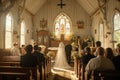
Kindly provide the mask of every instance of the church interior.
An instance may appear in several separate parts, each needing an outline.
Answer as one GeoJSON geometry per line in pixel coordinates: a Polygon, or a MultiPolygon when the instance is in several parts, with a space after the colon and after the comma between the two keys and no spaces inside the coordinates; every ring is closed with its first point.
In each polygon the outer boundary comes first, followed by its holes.
{"type": "MultiPolygon", "coordinates": [[[[11,55],[11,47],[12,49],[14,43],[18,44],[19,49],[21,49],[22,45],[31,45],[33,46],[37,44],[41,49],[41,53],[43,53],[46,59],[46,64],[44,70],[42,67],[43,77],[44,75],[43,80],[87,80],[85,77],[83,66],[81,66],[81,63],[79,58],[82,56],[82,51],[86,46],[85,41],[92,51],[96,48],[96,41],[100,41],[101,45],[104,49],[109,48],[110,48],[115,52],[116,47],[120,42],[120,0],[0,0],[0,69],[0,80],[4,80],[3,77],[7,75],[8,76],[10,76],[8,80],[10,80],[11,76],[17,76],[20,78],[14,80],[40,80],[37,73],[34,73],[37,75],[32,75],[32,77],[38,77],[35,79],[31,79],[31,77],[26,74],[23,75],[21,71],[27,71],[25,67],[21,69],[20,64],[20,56],[16,55],[11,55]],[[59,45],[60,42],[63,42],[65,46],[69,44],[73,45],[72,46],[71,54],[71,60],[70,64],[73,68],[69,70],[56,70],[52,68],[55,62],[55,57],[57,54],[57,49],[59,45]],[[22,79],[23,76],[26,79],[22,79]],[[15,66],[19,66],[20,67],[15,67],[15,66]],[[14,72],[15,74],[12,73],[14,72]]],[[[94,78],[90,80],[105,80],[103,79],[97,79],[94,78]]],[[[31,69],[31,72],[34,72],[35,69],[31,69]]]]}

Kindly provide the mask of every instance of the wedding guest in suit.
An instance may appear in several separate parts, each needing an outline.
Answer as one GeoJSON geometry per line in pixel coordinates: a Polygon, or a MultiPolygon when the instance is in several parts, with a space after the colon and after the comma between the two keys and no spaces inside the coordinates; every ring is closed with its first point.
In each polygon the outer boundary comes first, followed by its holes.
{"type": "Polygon", "coordinates": [[[87,39],[85,38],[82,43],[81,46],[82,50],[84,50],[84,48],[88,46],[87,39]]]}
{"type": "Polygon", "coordinates": [[[92,70],[102,70],[100,71],[107,70],[115,70],[114,64],[113,64],[111,60],[105,57],[104,56],[104,48],[100,47],[98,47],[96,51],[97,53],[97,57],[91,59],[88,63],[85,70],[86,70],[86,71],[88,78],[89,79],[90,79],[90,75],[92,70]]]}
{"type": "Polygon", "coordinates": [[[21,55],[22,55],[26,54],[25,47],[25,45],[23,44],[20,49],[20,51],[21,55]]]}
{"type": "Polygon", "coordinates": [[[65,47],[65,50],[67,58],[67,61],[70,65],[71,59],[71,54],[72,48],[71,44],[67,44],[65,47]]]}
{"type": "Polygon", "coordinates": [[[91,54],[91,50],[90,47],[86,47],[85,50],[85,55],[82,56],[81,59],[82,64],[87,65],[87,64],[90,59],[95,57],[95,56],[91,54]]]}
{"type": "Polygon", "coordinates": [[[101,41],[96,41],[96,48],[101,47],[101,41]]]}
{"type": "Polygon", "coordinates": [[[113,58],[113,62],[115,66],[116,69],[119,70],[120,70],[120,43],[118,44],[117,45],[116,51],[118,55],[113,58]]]}
{"type": "Polygon", "coordinates": [[[113,60],[114,56],[113,50],[110,48],[106,48],[105,57],[109,58],[111,61],[113,60]]]}
{"type": "MultiPolygon", "coordinates": [[[[95,46],[96,46],[96,50],[97,50],[97,48],[101,47],[101,41],[96,41],[95,46]]],[[[97,55],[96,51],[93,53],[96,57],[97,55]]]]}
{"type": "Polygon", "coordinates": [[[25,49],[26,50],[26,54],[21,56],[20,66],[21,65],[23,67],[36,67],[37,65],[37,59],[36,58],[32,53],[33,48],[32,45],[27,45],[25,49]]]}
{"type": "MultiPolygon", "coordinates": [[[[33,54],[36,58],[37,59],[37,65],[39,65],[39,72],[40,72],[40,80],[43,80],[43,78],[42,78],[42,68],[44,68],[45,71],[45,58],[44,55],[42,53],[41,54],[39,50],[41,50],[41,48],[40,47],[38,47],[38,45],[36,45],[34,46],[34,51],[33,54]]],[[[45,80],[45,74],[44,74],[44,80],[45,80]]],[[[44,73],[46,73],[44,72],[44,73]]]]}

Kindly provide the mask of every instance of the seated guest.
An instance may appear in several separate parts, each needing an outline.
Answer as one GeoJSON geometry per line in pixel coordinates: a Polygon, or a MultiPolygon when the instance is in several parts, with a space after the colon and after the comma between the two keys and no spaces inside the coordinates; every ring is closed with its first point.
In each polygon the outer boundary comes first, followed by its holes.
{"type": "Polygon", "coordinates": [[[110,48],[106,48],[105,55],[105,57],[109,58],[111,61],[114,57],[113,50],[110,48]]]}
{"type": "Polygon", "coordinates": [[[88,65],[87,64],[90,59],[95,57],[95,56],[91,54],[91,50],[90,47],[86,47],[85,50],[85,56],[84,54],[81,58],[81,63],[83,63],[84,65],[88,65]]]}
{"type": "Polygon", "coordinates": [[[12,48],[11,49],[11,55],[14,56],[20,56],[20,50],[17,43],[14,43],[12,48]]]}
{"type": "MultiPolygon", "coordinates": [[[[39,72],[40,72],[40,80],[42,80],[42,67],[44,67],[45,68],[45,58],[43,54],[39,52],[41,51],[41,48],[40,47],[38,47],[38,45],[36,45],[34,46],[34,52],[33,52],[33,55],[36,57],[37,60],[37,65],[39,65],[39,72]],[[40,51],[39,50],[40,50],[40,51]]],[[[44,75],[44,76],[46,76],[44,75]]],[[[45,78],[45,77],[44,78],[45,78]]]]}
{"type": "Polygon", "coordinates": [[[86,67],[86,72],[89,80],[90,78],[90,74],[92,70],[102,70],[100,71],[109,70],[115,70],[114,64],[113,64],[111,60],[105,57],[104,56],[104,49],[101,47],[99,47],[96,49],[97,57],[91,59],[88,63],[86,67]]]}
{"type": "Polygon", "coordinates": [[[37,59],[36,58],[32,53],[33,48],[32,45],[27,45],[25,49],[26,50],[26,54],[21,56],[20,66],[21,65],[23,67],[36,67],[37,65],[37,59]]]}
{"type": "Polygon", "coordinates": [[[25,47],[25,45],[22,45],[20,50],[21,54],[22,55],[26,54],[25,47]]]}
{"type": "Polygon", "coordinates": [[[113,58],[113,62],[114,64],[116,69],[119,70],[120,70],[120,44],[117,44],[116,52],[118,55],[113,58]]]}
{"type": "MultiPolygon", "coordinates": [[[[96,41],[95,45],[96,47],[96,49],[100,47],[101,47],[101,41],[96,41]]],[[[96,50],[93,54],[96,56],[97,56],[96,50]]]]}
{"type": "Polygon", "coordinates": [[[82,50],[84,50],[84,48],[88,46],[87,39],[84,39],[81,45],[82,50]]]}

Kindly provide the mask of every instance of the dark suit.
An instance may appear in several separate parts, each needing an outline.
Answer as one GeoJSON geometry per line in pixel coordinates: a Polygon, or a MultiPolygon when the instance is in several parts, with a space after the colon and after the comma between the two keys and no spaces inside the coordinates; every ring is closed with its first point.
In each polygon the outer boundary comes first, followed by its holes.
{"type": "Polygon", "coordinates": [[[69,44],[65,46],[65,50],[67,58],[68,63],[72,62],[71,61],[71,56],[72,46],[69,44]]]}
{"type": "MultiPolygon", "coordinates": [[[[34,51],[33,55],[35,56],[37,60],[37,64],[39,65],[40,79],[41,80],[42,80],[42,66],[44,69],[45,70],[45,59],[43,54],[37,51],[34,51]]],[[[45,78],[45,72],[44,73],[44,80],[45,78]]]]}
{"type": "Polygon", "coordinates": [[[115,66],[116,70],[120,70],[120,55],[117,56],[113,58],[113,62],[115,66]]]}
{"type": "Polygon", "coordinates": [[[26,54],[21,56],[20,66],[21,65],[23,67],[36,67],[37,65],[37,58],[36,60],[35,55],[34,57],[32,53],[28,53],[26,54]]]}
{"type": "Polygon", "coordinates": [[[92,58],[96,57],[90,54],[86,54],[88,55],[83,55],[81,58],[81,63],[85,65],[87,65],[87,64],[91,58],[92,58]]]}

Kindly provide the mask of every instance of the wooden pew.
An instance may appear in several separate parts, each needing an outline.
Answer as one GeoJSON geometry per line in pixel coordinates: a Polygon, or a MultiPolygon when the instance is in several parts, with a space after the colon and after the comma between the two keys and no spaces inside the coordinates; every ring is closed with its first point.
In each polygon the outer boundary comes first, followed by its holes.
{"type": "Polygon", "coordinates": [[[0,66],[20,66],[20,56],[0,56],[0,66]]]}
{"type": "Polygon", "coordinates": [[[101,71],[94,70],[93,72],[92,70],[92,73],[91,80],[120,80],[120,71],[111,70],[101,71]]]}
{"type": "MultiPolygon", "coordinates": [[[[21,78],[22,76],[25,77],[26,74],[26,78],[28,80],[28,75],[30,80],[30,75],[31,75],[34,80],[37,80],[37,67],[20,67],[20,66],[0,66],[0,76],[2,76],[2,75],[6,75],[6,76],[19,76],[21,78]],[[31,74],[29,75],[29,74],[31,74]]],[[[23,79],[20,79],[20,80],[23,80],[23,79]]],[[[1,80],[1,79],[0,79],[1,80]]],[[[25,79],[24,79],[25,80],[25,79]]]]}
{"type": "Polygon", "coordinates": [[[11,72],[0,72],[0,80],[15,80],[19,79],[20,80],[30,80],[30,73],[23,73],[13,72],[15,73],[11,72]]]}
{"type": "Polygon", "coordinates": [[[48,77],[51,73],[51,58],[47,58],[45,62],[45,71],[44,74],[45,72],[45,77],[48,77]]]}
{"type": "Polygon", "coordinates": [[[11,53],[10,49],[0,49],[0,56],[10,56],[11,54],[11,53]]]}

